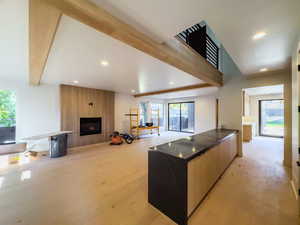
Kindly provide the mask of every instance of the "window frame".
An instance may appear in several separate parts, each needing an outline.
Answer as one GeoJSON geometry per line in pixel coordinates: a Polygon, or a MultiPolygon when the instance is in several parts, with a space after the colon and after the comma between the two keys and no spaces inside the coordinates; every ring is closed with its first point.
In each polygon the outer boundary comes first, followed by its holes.
{"type": "Polygon", "coordinates": [[[169,102],[168,105],[168,131],[171,131],[185,133],[195,133],[195,101],[186,101],[182,102],[169,102]],[[181,116],[182,112],[181,107],[182,104],[186,104],[184,103],[193,103],[194,105],[194,113],[193,118],[194,116],[193,132],[183,131],[182,130],[181,116]],[[170,104],[180,104],[180,117],[179,128],[180,126],[179,130],[171,130],[170,127],[170,104]]]}
{"type": "MultiPolygon", "coordinates": [[[[276,101],[280,100],[283,101],[283,105],[284,103],[284,99],[280,98],[278,99],[262,99],[258,100],[259,102],[259,107],[258,118],[259,116],[258,126],[259,136],[266,137],[283,138],[284,138],[284,134],[283,136],[277,135],[271,135],[263,134],[262,131],[262,126],[261,121],[262,123],[261,113],[262,107],[261,105],[263,101],[271,101],[278,100],[276,101]]],[[[284,113],[283,111],[283,117],[285,122],[285,120],[284,113]]],[[[285,108],[284,106],[284,110],[285,112],[285,108]]]]}

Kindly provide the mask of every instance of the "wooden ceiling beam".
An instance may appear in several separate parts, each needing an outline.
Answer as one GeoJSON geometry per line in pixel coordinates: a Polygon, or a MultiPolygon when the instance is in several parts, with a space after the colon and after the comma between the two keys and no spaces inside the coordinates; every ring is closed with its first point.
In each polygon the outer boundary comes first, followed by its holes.
{"type": "Polygon", "coordinates": [[[61,17],[62,13],[54,7],[48,4],[43,0],[30,0],[29,3],[29,83],[32,85],[39,85],[45,68],[48,57],[61,17]]]}
{"type": "Polygon", "coordinates": [[[183,91],[202,88],[212,87],[213,85],[206,83],[202,83],[200,84],[186,86],[175,88],[163,90],[156,91],[144,93],[136,94],[135,93],[134,97],[140,97],[156,95],[168,93],[183,91]]]}
{"type": "Polygon", "coordinates": [[[141,51],[151,56],[177,68],[214,86],[222,86],[223,82],[222,73],[209,64],[204,58],[197,54],[192,53],[190,50],[176,39],[166,43],[160,43],[153,40],[148,36],[110,14],[110,13],[88,0],[44,0],[58,9],[64,14],[73,18],[84,24],[92,27],[98,31],[102,32],[141,51]]]}

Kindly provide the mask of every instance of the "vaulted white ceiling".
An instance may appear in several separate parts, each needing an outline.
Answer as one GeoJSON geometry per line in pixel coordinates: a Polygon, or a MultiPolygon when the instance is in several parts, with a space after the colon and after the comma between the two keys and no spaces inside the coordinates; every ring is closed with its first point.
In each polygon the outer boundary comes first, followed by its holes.
{"type": "Polygon", "coordinates": [[[147,92],[201,83],[202,81],[190,75],[156,59],[140,51],[91,28],[67,16],[63,16],[57,32],[55,40],[51,50],[42,80],[45,83],[56,83],[73,84],[73,81],[79,81],[78,85],[109,90],[131,94],[133,89],[137,92],[147,92]],[[100,64],[104,60],[110,64],[104,67],[100,64]]]}
{"type": "MultiPolygon", "coordinates": [[[[155,0],[150,1],[134,0],[92,0],[116,16],[129,23],[161,42],[172,38],[178,33],[190,26],[205,20],[212,29],[244,74],[256,72],[262,67],[266,67],[272,70],[286,67],[292,51],[292,46],[300,27],[300,0],[254,0],[250,1],[240,0],[190,0],[186,1],[178,0],[167,1],[155,0]],[[261,40],[253,41],[252,36],[259,31],[264,31],[268,34],[261,40]]],[[[130,93],[132,89],[141,92],[152,91],[199,83],[201,81],[189,75],[155,59],[135,49],[117,41],[82,24],[70,18],[63,16],[53,47],[51,51],[42,82],[47,83],[70,83],[74,80],[78,80],[80,86],[94,87],[130,93]],[[100,66],[100,60],[107,60],[111,64],[107,67],[100,66]]],[[[28,78],[28,0],[0,0],[0,50],[0,79],[6,79],[27,82],[28,78]]]]}
{"type": "Polygon", "coordinates": [[[105,8],[119,18],[124,19],[129,23],[150,34],[157,39],[161,41],[167,40],[173,37],[178,33],[191,26],[204,20],[206,21],[244,74],[256,73],[262,68],[267,68],[273,70],[284,68],[288,66],[288,61],[292,51],[292,47],[297,35],[300,31],[300,0],[184,0],[175,0],[169,1],[153,0],[149,1],[135,0],[92,0],[105,8]],[[255,33],[262,31],[268,33],[263,39],[254,41],[252,38],[255,33]]]}

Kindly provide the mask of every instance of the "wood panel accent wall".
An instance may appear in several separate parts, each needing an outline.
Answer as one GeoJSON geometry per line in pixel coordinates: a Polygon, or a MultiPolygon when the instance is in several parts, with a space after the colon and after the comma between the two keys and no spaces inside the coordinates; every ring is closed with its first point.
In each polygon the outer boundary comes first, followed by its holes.
{"type": "Polygon", "coordinates": [[[109,135],[113,132],[114,128],[114,92],[95,89],[85,88],[66,85],[61,85],[60,88],[61,119],[61,130],[73,131],[73,134],[69,136],[69,147],[73,147],[86,145],[98,143],[110,140],[109,139],[109,135]],[[84,136],[80,136],[80,117],[102,117],[102,134],[97,134],[84,136]],[[92,102],[93,106],[88,105],[92,102]]]}

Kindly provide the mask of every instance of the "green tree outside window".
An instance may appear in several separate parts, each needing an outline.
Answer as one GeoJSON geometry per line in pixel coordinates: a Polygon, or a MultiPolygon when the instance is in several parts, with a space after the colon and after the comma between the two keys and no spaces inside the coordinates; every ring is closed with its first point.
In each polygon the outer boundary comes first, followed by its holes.
{"type": "Polygon", "coordinates": [[[0,127],[14,127],[16,123],[16,97],[14,93],[14,92],[6,90],[0,90],[0,127]]]}

